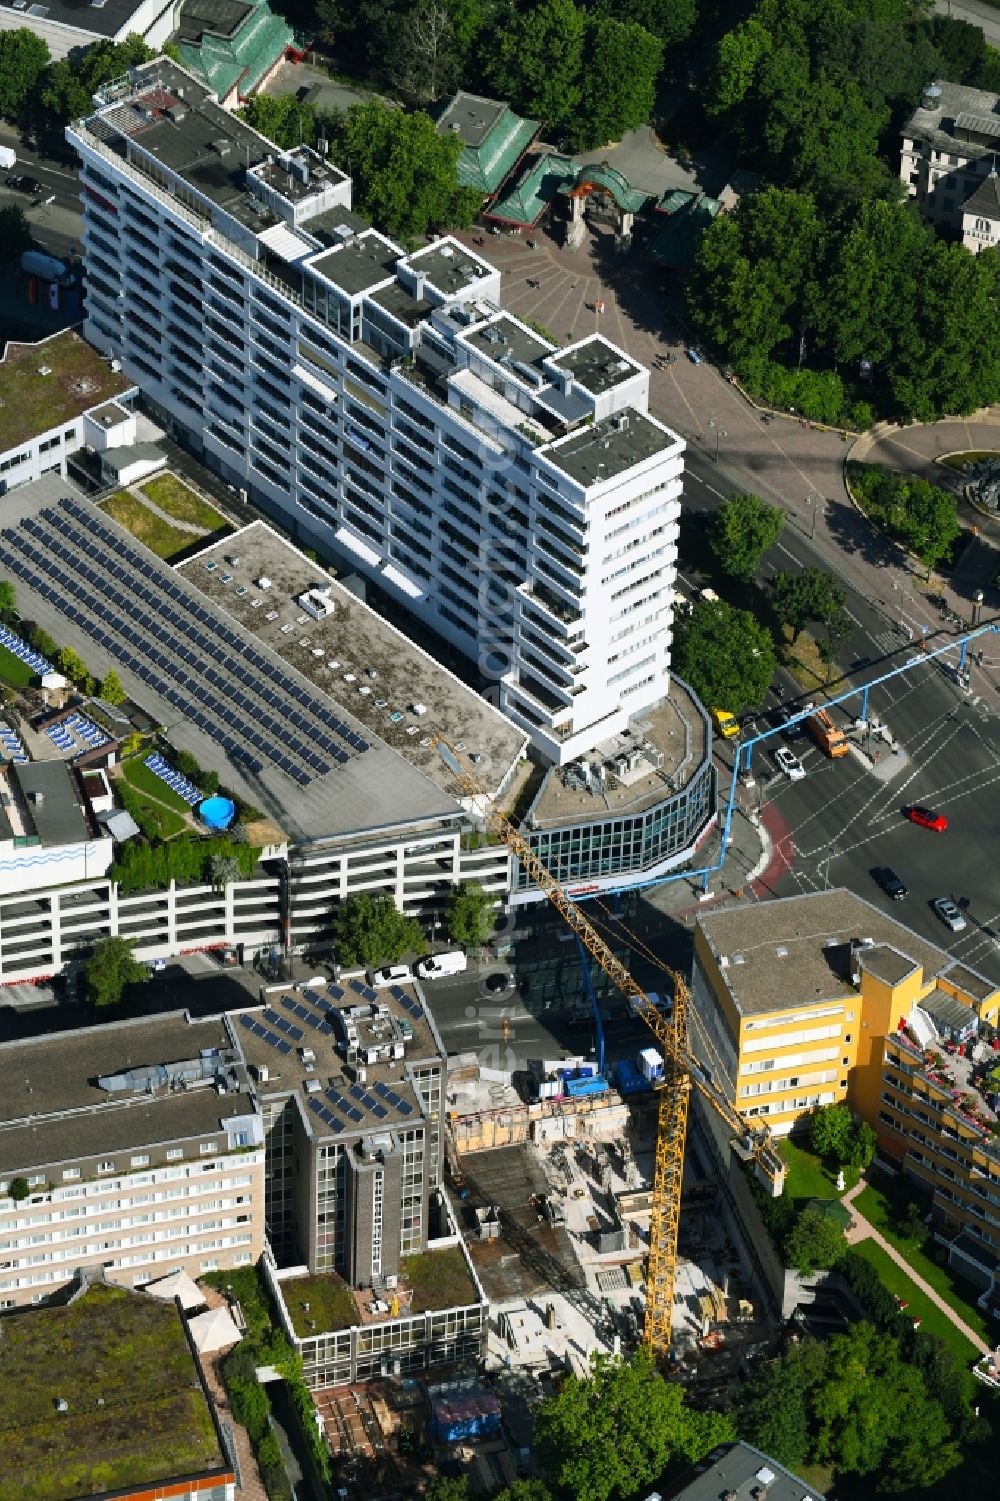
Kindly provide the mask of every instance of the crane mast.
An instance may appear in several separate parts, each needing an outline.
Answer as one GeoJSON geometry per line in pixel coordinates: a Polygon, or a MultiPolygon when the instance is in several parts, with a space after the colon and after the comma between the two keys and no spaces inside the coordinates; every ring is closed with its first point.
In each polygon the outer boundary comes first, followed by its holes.
{"type": "Polygon", "coordinates": [[[688,1048],[687,1017],[690,996],[686,981],[676,972],[663,966],[673,985],[673,1012],[668,1015],[655,1006],[567,892],[450,746],[439,737],[437,750],[479,815],[518,860],[576,936],[581,946],[600,966],[653,1033],[664,1055],[664,1075],[659,1090],[643,1342],[656,1358],[664,1359],[669,1352],[677,1265],[677,1252],[684,1155],[692,1082],[733,1133],[733,1147],[744,1160],[750,1162],[775,1195],[780,1194],[785,1169],[764,1124],[747,1122],[688,1048]]]}

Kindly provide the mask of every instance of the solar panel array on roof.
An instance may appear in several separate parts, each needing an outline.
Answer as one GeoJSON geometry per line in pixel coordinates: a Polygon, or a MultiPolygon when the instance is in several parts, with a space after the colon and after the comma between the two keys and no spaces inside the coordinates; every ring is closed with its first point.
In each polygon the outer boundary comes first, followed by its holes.
{"type": "Polygon", "coordinates": [[[284,1033],[295,1041],[301,1040],[304,1035],[303,1030],[268,1007],[263,1011],[263,1017],[279,1031],[284,1033]]]}
{"type": "Polygon", "coordinates": [[[338,1118],[321,1102],[314,1098],[310,1098],[307,1103],[309,1108],[323,1123],[331,1128],[336,1134],[344,1131],[344,1123],[338,1118]]]}
{"type": "MultiPolygon", "coordinates": [[[[280,998],[281,1005],[312,1027],[324,1035],[333,1035],[334,1029],[326,1020],[316,1016],[308,1007],[301,1004],[292,997],[286,995],[280,998]]],[[[322,1008],[328,1005],[316,993],[307,989],[303,992],[303,996],[322,1008]]]]}
{"type": "Polygon", "coordinates": [[[277,1049],[281,1054],[286,1055],[291,1053],[291,1045],[256,1019],[248,1016],[244,1015],[239,1018],[241,1023],[246,1029],[269,1045],[277,1049]]]}
{"type": "Polygon", "coordinates": [[[424,1015],[423,1009],[419,1002],[412,998],[400,987],[393,985],[390,992],[410,1015],[418,1019],[424,1015]]]}
{"type": "Polygon", "coordinates": [[[347,1099],[340,1094],[336,1089],[332,1087],[326,1091],[326,1097],[334,1108],[338,1110],[357,1124],[363,1119],[363,1113],[347,1099]]]}
{"type": "Polygon", "coordinates": [[[302,787],[368,749],[368,742],[335,715],[332,706],[292,679],[288,666],[264,656],[253,644],[206,608],[196,593],[180,586],[172,574],[151,562],[132,541],[105,524],[94,509],[69,499],[2,531],[6,565],[91,638],[224,749],[235,763],[258,775],[269,762],[302,787]]]}
{"type": "Polygon", "coordinates": [[[372,1084],[373,1091],[404,1116],[412,1114],[412,1106],[398,1095],[392,1088],[379,1081],[372,1084]]]}
{"type": "Polygon", "coordinates": [[[388,1113],[385,1107],[375,1099],[358,1083],[350,1087],[349,1092],[350,1096],[359,1102],[366,1109],[370,1111],[379,1119],[384,1119],[388,1113]]]}
{"type": "Polygon", "coordinates": [[[350,988],[364,1000],[367,1002],[374,1002],[378,1000],[377,992],[371,987],[365,984],[358,979],[351,979],[349,983],[350,988]]]}
{"type": "Polygon", "coordinates": [[[338,1001],[343,999],[346,994],[345,990],[340,986],[331,982],[327,987],[330,994],[338,1001]]]}

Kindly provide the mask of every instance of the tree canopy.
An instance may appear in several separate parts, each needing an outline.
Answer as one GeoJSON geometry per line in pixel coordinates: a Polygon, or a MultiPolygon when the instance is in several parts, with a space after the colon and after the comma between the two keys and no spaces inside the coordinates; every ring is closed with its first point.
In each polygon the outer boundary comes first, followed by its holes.
{"type": "Polygon", "coordinates": [[[404,916],[390,894],[360,893],[339,903],[332,914],[331,926],[338,962],[347,966],[365,965],[370,967],[398,961],[405,954],[411,952],[421,953],[427,948],[417,919],[404,916]]]}
{"type": "Polygon", "coordinates": [[[462,882],[449,892],[446,913],[446,920],[450,938],[459,945],[470,947],[484,943],[493,927],[496,903],[494,898],[476,881],[462,882]]]}
{"type": "Polygon", "coordinates": [[[829,573],[810,565],[797,573],[782,571],[773,575],[770,584],[772,605],[780,621],[791,630],[793,644],[805,626],[811,622],[823,625],[832,620],[844,606],[847,592],[829,573]]]}
{"type": "Polygon", "coordinates": [[[965,1421],[962,1401],[951,1419],[920,1366],[906,1359],[899,1341],[864,1320],[822,1344],[810,1339],[790,1348],[780,1360],[757,1367],[743,1391],[737,1416],[741,1433],[780,1462],[796,1470],[807,1464],[832,1465],[838,1474],[877,1477],[876,1490],[891,1494],[911,1488],[931,1489],[961,1461],[961,1451],[952,1434],[965,1421]]]}
{"type": "Polygon", "coordinates": [[[19,204],[9,203],[0,207],[0,265],[9,266],[19,262],[21,255],[33,245],[33,237],[29,221],[19,204]]]}
{"type": "Polygon", "coordinates": [[[751,492],[728,497],[715,513],[711,524],[710,541],[714,553],[724,571],[736,579],[749,582],[753,578],[762,555],[777,542],[784,525],[784,515],[779,508],[768,504],[751,492]]]}
{"type": "Polygon", "coordinates": [[[870,517],[896,537],[930,569],[950,556],[962,529],[957,517],[956,499],[952,493],[930,483],[918,476],[905,476],[874,466],[854,464],[850,472],[851,485],[870,517]]]}
{"type": "Polygon", "coordinates": [[[734,1435],[729,1419],[716,1413],[696,1411],[688,1406],[682,1388],[664,1380],[644,1349],[628,1361],[597,1356],[589,1377],[569,1376],[557,1393],[543,1402],[535,1416],[534,1445],[542,1472],[557,1495],[580,1501],[600,1501],[636,1495],[667,1472],[688,1466],[734,1435]]]}
{"type": "Polygon", "coordinates": [[[113,936],[101,940],[96,944],[83,969],[87,999],[96,1007],[107,1007],[119,1004],[125,988],[129,985],[149,980],[149,968],[134,958],[133,951],[135,941],[113,936]]]}
{"type": "Polygon", "coordinates": [[[126,694],[116,669],[110,668],[101,683],[100,696],[105,702],[113,707],[119,706],[125,702],[126,694]]]}
{"type": "Polygon", "coordinates": [[[19,124],[25,120],[42,77],[51,59],[46,41],[27,28],[0,31],[0,116],[19,124]]]}
{"type": "Polygon", "coordinates": [[[691,610],[675,616],[674,627],[673,660],[676,671],[694,690],[705,705],[737,713],[746,708],[755,707],[762,701],[777,667],[771,633],[749,613],[723,602],[701,600],[691,610]]]}
{"type": "Polygon", "coordinates": [[[1000,52],[987,47],[980,31],[950,17],[930,15],[921,0],[758,0],[748,15],[721,37],[703,97],[710,116],[734,137],[746,164],[763,174],[764,188],[743,201],[734,215],[718,215],[701,240],[688,290],[688,307],[701,335],[737,368],[749,388],[817,420],[863,427],[870,401],[887,413],[926,420],[945,412],[961,414],[1000,399],[1000,329],[987,312],[996,297],[1000,254],[990,248],[977,256],[939,238],[900,197],[896,123],[919,102],[922,89],[935,75],[989,89],[1000,85],[1000,52]]]}
{"type": "Polygon", "coordinates": [[[831,1268],[837,1264],[847,1248],[845,1234],[841,1224],[818,1209],[807,1208],[800,1215],[785,1239],[784,1252],[787,1263],[802,1275],[809,1275],[818,1270],[831,1268]]]}

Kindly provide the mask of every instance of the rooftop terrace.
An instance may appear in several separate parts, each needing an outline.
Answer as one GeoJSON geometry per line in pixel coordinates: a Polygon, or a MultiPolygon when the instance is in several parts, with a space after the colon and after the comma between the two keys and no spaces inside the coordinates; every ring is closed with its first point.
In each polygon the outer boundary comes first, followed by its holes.
{"type": "Polygon", "coordinates": [[[98,1284],[65,1306],[29,1310],[3,1318],[0,1369],[0,1445],[4,1458],[0,1474],[0,1501],[69,1501],[93,1493],[144,1490],[186,1477],[232,1474],[221,1449],[213,1417],[176,1306],[153,1298],[98,1284]]]}
{"type": "Polygon", "coordinates": [[[661,453],[674,449],[680,454],[684,445],[678,435],[631,407],[627,412],[617,414],[585,428],[545,448],[540,455],[582,487],[587,488],[612,480],[661,453]]]}
{"type": "Polygon", "coordinates": [[[0,365],[0,455],[77,417],[84,412],[131,388],[131,382],[99,356],[96,350],[70,329],[35,344],[9,343],[0,365]]]}
{"type": "Polygon", "coordinates": [[[669,696],[638,716],[627,733],[601,743],[583,759],[589,764],[613,764],[618,757],[633,756],[636,766],[619,777],[609,774],[603,782],[591,777],[592,792],[568,767],[549,771],[525,820],[531,829],[542,829],[582,822],[590,823],[609,814],[636,814],[678,792],[703,764],[709,742],[709,731],[704,712],[681,681],[672,679],[669,696]],[[658,767],[638,752],[643,743],[652,746],[663,759],[658,767]]]}

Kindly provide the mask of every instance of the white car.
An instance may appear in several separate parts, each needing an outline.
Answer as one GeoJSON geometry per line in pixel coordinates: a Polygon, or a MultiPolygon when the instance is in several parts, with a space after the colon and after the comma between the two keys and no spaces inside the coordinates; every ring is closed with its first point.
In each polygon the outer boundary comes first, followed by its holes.
{"type": "Polygon", "coordinates": [[[774,760],[780,771],[793,781],[803,779],[807,773],[801,762],[787,747],[780,747],[774,753],[774,760]]]}
{"type": "Polygon", "coordinates": [[[411,982],[413,977],[410,967],[403,964],[394,964],[369,972],[368,976],[369,984],[375,989],[380,989],[395,984],[405,984],[411,982]]]}
{"type": "Polygon", "coordinates": [[[946,897],[933,900],[932,906],[936,914],[949,928],[953,932],[960,932],[968,926],[965,918],[951,899],[946,897]]]}

